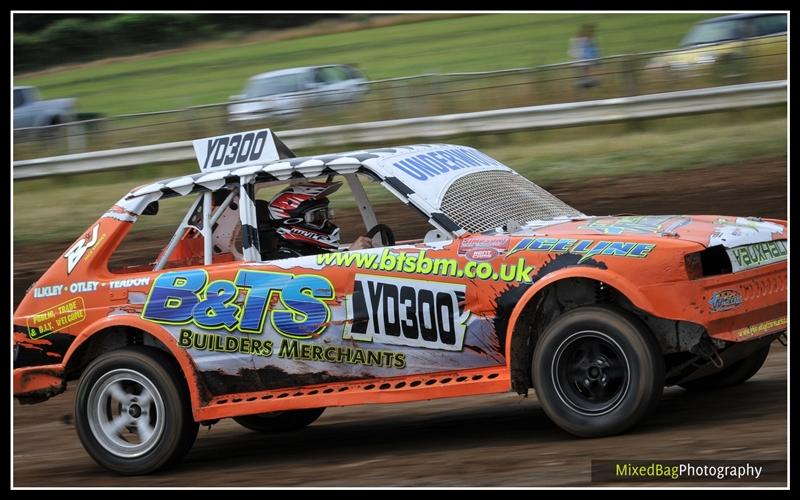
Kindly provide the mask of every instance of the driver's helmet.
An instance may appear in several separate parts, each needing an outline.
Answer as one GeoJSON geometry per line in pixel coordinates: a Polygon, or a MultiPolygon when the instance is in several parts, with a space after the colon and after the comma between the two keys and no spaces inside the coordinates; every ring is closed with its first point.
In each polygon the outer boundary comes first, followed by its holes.
{"type": "Polygon", "coordinates": [[[336,191],[343,184],[340,182],[303,182],[289,187],[276,194],[269,203],[268,207],[270,218],[278,236],[287,246],[305,253],[309,250],[319,252],[320,248],[327,251],[339,249],[340,228],[333,223],[333,209],[329,208],[328,195],[336,191]]]}

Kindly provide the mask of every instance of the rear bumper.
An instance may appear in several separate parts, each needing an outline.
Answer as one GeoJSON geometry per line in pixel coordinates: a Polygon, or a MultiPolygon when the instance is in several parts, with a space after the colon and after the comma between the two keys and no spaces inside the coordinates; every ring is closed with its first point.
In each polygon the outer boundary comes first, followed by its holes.
{"type": "Polygon", "coordinates": [[[14,397],[19,399],[21,403],[26,404],[37,403],[59,394],[66,390],[66,381],[63,368],[59,365],[49,365],[24,368],[18,368],[14,370],[14,397]]]}
{"type": "Polygon", "coordinates": [[[787,268],[784,262],[745,271],[695,280],[644,287],[642,291],[654,306],[652,313],[661,317],[692,322],[704,326],[710,337],[730,342],[748,341],[774,333],[787,330],[787,268]],[[718,300],[722,296],[727,297],[725,301],[718,300]]]}

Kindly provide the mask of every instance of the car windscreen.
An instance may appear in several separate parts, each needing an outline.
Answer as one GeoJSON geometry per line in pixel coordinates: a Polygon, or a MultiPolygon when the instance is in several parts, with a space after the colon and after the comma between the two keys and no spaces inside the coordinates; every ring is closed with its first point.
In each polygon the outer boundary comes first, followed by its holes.
{"type": "Polygon", "coordinates": [[[512,171],[487,170],[459,177],[447,189],[441,203],[442,212],[462,228],[470,232],[481,232],[504,226],[511,220],[521,224],[537,220],[546,220],[562,217],[579,217],[583,214],[524,177],[512,171]]]}
{"type": "Polygon", "coordinates": [[[719,21],[700,24],[694,27],[684,39],[681,44],[681,47],[686,47],[703,44],[707,44],[743,38],[757,35],[754,31],[750,34],[749,29],[752,25],[752,19],[732,19],[730,20],[719,21]]]}
{"type": "Polygon", "coordinates": [[[252,98],[296,92],[302,90],[303,75],[299,73],[293,74],[281,75],[253,80],[249,83],[245,91],[245,98],[252,98]]]}

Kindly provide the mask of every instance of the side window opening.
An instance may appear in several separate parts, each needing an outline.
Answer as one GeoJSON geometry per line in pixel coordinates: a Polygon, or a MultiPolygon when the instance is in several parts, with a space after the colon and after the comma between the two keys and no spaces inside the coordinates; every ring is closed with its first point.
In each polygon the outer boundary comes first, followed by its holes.
{"type": "MultiPolygon", "coordinates": [[[[421,242],[425,234],[431,227],[424,216],[412,206],[406,205],[388,192],[380,183],[363,174],[356,174],[365,192],[370,211],[375,215],[375,223],[390,225],[398,242],[421,242]]],[[[342,181],[342,187],[327,197],[329,201],[329,211],[333,216],[332,222],[339,228],[339,251],[345,251],[360,236],[365,235],[369,230],[358,205],[358,198],[344,176],[337,176],[326,181],[342,181]]],[[[264,184],[256,187],[255,202],[262,261],[266,261],[295,256],[287,253],[280,252],[280,247],[285,244],[276,231],[279,222],[272,220],[269,214],[269,204],[277,194],[288,188],[292,184],[264,184]]],[[[319,178],[312,181],[325,182],[326,178],[319,178]]],[[[326,251],[321,248],[317,254],[326,251]]]]}
{"type": "MultiPolygon", "coordinates": [[[[109,260],[109,270],[116,273],[128,273],[152,271],[164,259],[162,270],[204,264],[205,244],[202,232],[203,218],[203,194],[195,196],[190,195],[159,200],[159,213],[155,215],[141,215],[109,260]]],[[[239,218],[238,189],[222,189],[212,194],[211,226],[212,230],[212,264],[242,260],[241,223],[239,218]]]]}
{"type": "MultiPolygon", "coordinates": [[[[425,215],[413,206],[404,203],[373,178],[362,174],[357,174],[369,200],[378,223],[388,225],[393,231],[397,244],[422,242],[425,234],[433,228],[425,215]]],[[[366,227],[359,212],[358,205],[348,185],[345,185],[340,191],[334,194],[334,198],[341,196],[341,208],[337,208],[337,219],[341,222],[343,241],[351,242],[359,236],[365,234],[370,228],[366,227]]]]}
{"type": "MultiPolygon", "coordinates": [[[[312,182],[342,182],[342,186],[332,194],[327,197],[329,201],[328,207],[331,220],[339,229],[340,250],[345,248],[359,236],[365,234],[369,228],[366,228],[364,222],[356,205],[354,194],[343,176],[337,176],[328,178],[308,179],[312,182]]],[[[255,201],[262,260],[271,260],[269,256],[279,255],[285,259],[292,255],[282,255],[279,251],[281,246],[284,242],[278,234],[276,230],[280,223],[271,218],[269,212],[269,204],[277,195],[293,184],[287,183],[282,184],[267,184],[256,187],[256,197],[255,201]]],[[[368,182],[367,176],[358,176],[364,185],[368,182]]],[[[296,183],[302,184],[307,180],[303,180],[296,183]]],[[[378,185],[379,190],[383,191],[382,187],[378,185]]]]}
{"type": "Polygon", "coordinates": [[[116,273],[129,273],[151,271],[161,253],[169,243],[174,234],[176,229],[197,200],[197,196],[182,196],[159,200],[159,212],[154,215],[140,215],[111,257],[108,264],[109,270],[116,273]]]}
{"type": "Polygon", "coordinates": [[[346,73],[348,79],[357,79],[364,78],[364,76],[357,68],[350,66],[342,66],[343,71],[346,73]]]}

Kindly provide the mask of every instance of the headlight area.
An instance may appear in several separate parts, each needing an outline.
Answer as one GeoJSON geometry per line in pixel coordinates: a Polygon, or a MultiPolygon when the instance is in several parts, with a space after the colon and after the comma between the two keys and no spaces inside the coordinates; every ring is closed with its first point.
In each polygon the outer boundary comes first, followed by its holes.
{"type": "Polygon", "coordinates": [[[698,279],[706,277],[732,273],[732,265],[729,257],[724,247],[720,245],[716,245],[697,252],[686,254],[684,259],[688,278],[692,280],[698,279]]]}

